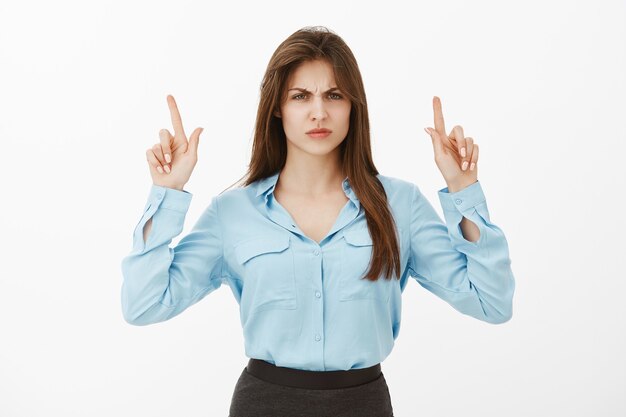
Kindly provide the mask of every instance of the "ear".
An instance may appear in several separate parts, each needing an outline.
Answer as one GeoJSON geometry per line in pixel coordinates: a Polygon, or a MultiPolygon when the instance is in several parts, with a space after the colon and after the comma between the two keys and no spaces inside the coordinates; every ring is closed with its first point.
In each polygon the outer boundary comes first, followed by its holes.
{"type": "Polygon", "coordinates": [[[281,118],[281,115],[279,111],[276,111],[273,113],[275,117],[280,118],[281,118]]]}

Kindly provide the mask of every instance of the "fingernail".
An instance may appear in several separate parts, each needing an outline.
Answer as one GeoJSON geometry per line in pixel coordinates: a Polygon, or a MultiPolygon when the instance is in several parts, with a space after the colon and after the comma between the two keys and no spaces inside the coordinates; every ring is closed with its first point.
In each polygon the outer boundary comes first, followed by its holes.
{"type": "Polygon", "coordinates": [[[428,129],[426,128],[423,129],[427,132],[426,133],[430,135],[430,133],[428,129]]]}
{"type": "Polygon", "coordinates": [[[159,166],[158,165],[157,170],[159,173],[163,173],[163,171],[161,167],[159,166]]]}
{"type": "Polygon", "coordinates": [[[464,161],[462,165],[462,170],[466,170],[468,163],[467,161],[464,161]]]}
{"type": "Polygon", "coordinates": [[[463,147],[461,149],[461,155],[462,157],[466,157],[466,149],[467,148],[463,147]]]}
{"type": "Polygon", "coordinates": [[[170,169],[169,165],[165,165],[164,167],[166,172],[169,173],[170,173],[170,169]]]}
{"type": "Polygon", "coordinates": [[[171,162],[171,158],[170,154],[166,153],[167,154],[164,154],[165,159],[167,163],[170,163],[171,162]]]}
{"type": "Polygon", "coordinates": [[[471,163],[470,168],[470,170],[473,170],[475,166],[475,163],[471,163]]]}

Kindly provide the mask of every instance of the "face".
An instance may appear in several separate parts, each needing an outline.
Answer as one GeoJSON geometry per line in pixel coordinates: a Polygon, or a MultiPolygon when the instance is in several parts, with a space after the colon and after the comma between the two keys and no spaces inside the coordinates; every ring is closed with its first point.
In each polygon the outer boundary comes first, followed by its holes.
{"type": "Polygon", "coordinates": [[[303,63],[292,72],[286,86],[286,98],[280,106],[281,113],[276,115],[281,118],[287,141],[287,152],[292,155],[303,153],[320,156],[328,156],[335,152],[339,153],[339,146],[345,138],[349,129],[349,119],[351,107],[351,103],[337,87],[331,64],[323,60],[316,60],[303,63]],[[331,131],[329,135],[323,137],[307,134],[311,129],[324,128],[331,131]]]}

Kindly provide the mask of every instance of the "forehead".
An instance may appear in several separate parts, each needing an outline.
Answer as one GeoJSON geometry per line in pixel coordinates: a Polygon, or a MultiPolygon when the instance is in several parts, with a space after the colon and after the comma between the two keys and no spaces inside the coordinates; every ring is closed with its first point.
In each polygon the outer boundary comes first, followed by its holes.
{"type": "Polygon", "coordinates": [[[322,88],[326,88],[331,85],[334,85],[335,81],[334,72],[331,64],[325,60],[316,60],[312,61],[307,61],[302,63],[291,72],[289,79],[288,87],[298,87],[311,89],[322,88]]]}

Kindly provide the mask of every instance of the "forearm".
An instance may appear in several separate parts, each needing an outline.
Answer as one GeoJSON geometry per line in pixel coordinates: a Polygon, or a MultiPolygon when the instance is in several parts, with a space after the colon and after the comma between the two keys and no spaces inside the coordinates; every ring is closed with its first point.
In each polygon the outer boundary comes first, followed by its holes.
{"type": "MultiPolygon", "coordinates": [[[[462,233],[464,238],[469,241],[474,242],[478,241],[480,237],[480,232],[478,226],[467,218],[463,216],[460,226],[462,233]]],[[[448,192],[453,193],[461,190],[469,185],[474,184],[473,183],[453,184],[448,184],[448,192]]]]}
{"type": "Polygon", "coordinates": [[[469,241],[474,242],[478,241],[480,236],[480,232],[476,224],[471,221],[467,218],[463,217],[460,225],[462,232],[464,238],[469,241]]]}
{"type": "MultiPolygon", "coordinates": [[[[143,230],[143,235],[144,243],[148,241],[147,240],[149,234],[151,230],[152,222],[152,218],[150,218],[146,223],[143,230]]],[[[171,188],[176,190],[183,191],[184,189],[184,185],[180,186],[178,185],[174,185],[156,184],[155,182],[155,185],[164,186],[162,187],[171,188]]]]}
{"type": "Polygon", "coordinates": [[[144,231],[143,235],[144,239],[144,244],[147,240],[147,238],[150,232],[152,224],[152,218],[150,218],[146,223],[146,224],[144,227],[144,231]]]}

